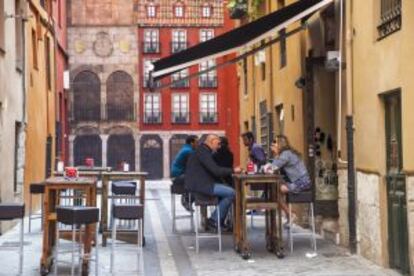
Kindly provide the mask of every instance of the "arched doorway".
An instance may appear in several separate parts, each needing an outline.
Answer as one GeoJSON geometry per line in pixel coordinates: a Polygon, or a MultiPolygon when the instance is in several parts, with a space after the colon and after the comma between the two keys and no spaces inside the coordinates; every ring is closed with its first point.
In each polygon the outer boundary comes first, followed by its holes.
{"type": "Polygon", "coordinates": [[[95,166],[102,166],[102,144],[101,139],[99,135],[93,134],[95,135],[81,135],[76,137],[74,141],[74,166],[80,166],[85,165],[85,158],[93,158],[95,166]]]}
{"type": "Polygon", "coordinates": [[[135,142],[133,136],[130,134],[114,134],[109,136],[108,140],[107,155],[107,162],[109,166],[116,170],[119,170],[122,162],[128,162],[130,170],[135,170],[135,142]]]}
{"type": "Polygon", "coordinates": [[[140,158],[141,162],[141,170],[148,172],[148,179],[159,179],[163,178],[163,144],[161,138],[157,135],[143,135],[140,142],[141,148],[141,154],[140,158]]]}
{"type": "Polygon", "coordinates": [[[82,71],[74,78],[73,83],[73,93],[74,97],[73,101],[74,113],[74,119],[77,121],[95,121],[100,119],[100,81],[97,75],[90,71],[82,71]]]}
{"type": "Polygon", "coordinates": [[[134,112],[133,85],[133,80],[131,76],[127,73],[123,71],[116,71],[111,74],[108,78],[107,83],[107,104],[106,108],[107,110],[107,119],[117,121],[121,120],[130,121],[135,119],[134,112]]]}

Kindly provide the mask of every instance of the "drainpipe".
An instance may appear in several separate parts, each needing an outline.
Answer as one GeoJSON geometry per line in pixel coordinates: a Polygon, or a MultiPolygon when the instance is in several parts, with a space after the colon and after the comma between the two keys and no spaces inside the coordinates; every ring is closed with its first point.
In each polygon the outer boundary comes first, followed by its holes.
{"type": "MultiPolygon", "coordinates": [[[[356,190],[355,171],[354,148],[354,136],[353,113],[353,81],[352,77],[353,73],[352,54],[352,42],[353,38],[352,19],[352,0],[347,2],[346,9],[346,62],[347,66],[346,73],[346,99],[347,103],[346,120],[347,153],[348,166],[348,208],[349,230],[349,244],[351,253],[355,254],[357,250],[356,219],[356,190]]],[[[343,10],[343,0],[341,0],[341,5],[343,10]]]]}

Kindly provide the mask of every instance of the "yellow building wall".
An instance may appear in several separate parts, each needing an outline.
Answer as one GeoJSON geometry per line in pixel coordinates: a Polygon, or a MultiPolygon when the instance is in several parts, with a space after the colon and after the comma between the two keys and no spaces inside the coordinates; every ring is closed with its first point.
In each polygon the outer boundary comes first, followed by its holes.
{"type": "MultiPolygon", "coordinates": [[[[28,206],[29,198],[29,184],[35,182],[44,181],[46,176],[46,142],[49,135],[53,137],[52,150],[52,171],[54,167],[54,160],[55,113],[55,71],[54,40],[53,35],[47,28],[45,23],[48,19],[46,12],[42,9],[37,1],[30,5],[29,12],[30,19],[26,25],[26,32],[27,70],[28,74],[27,89],[27,116],[26,151],[26,163],[24,181],[24,191],[26,206],[28,206]],[[49,37],[50,47],[48,55],[50,56],[51,88],[48,90],[46,78],[46,43],[45,36],[49,37]],[[37,43],[37,53],[33,49],[32,30],[36,31],[37,43]],[[38,65],[36,69],[33,63],[35,52],[37,56],[38,65]]],[[[33,204],[34,208],[38,208],[40,203],[39,199],[34,199],[33,204]]]]}

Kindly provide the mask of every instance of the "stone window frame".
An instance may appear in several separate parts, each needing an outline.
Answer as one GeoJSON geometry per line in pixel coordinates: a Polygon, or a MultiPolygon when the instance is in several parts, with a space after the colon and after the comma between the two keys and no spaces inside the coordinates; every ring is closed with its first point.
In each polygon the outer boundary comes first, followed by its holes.
{"type": "Polygon", "coordinates": [[[185,14],[185,6],[182,2],[178,2],[173,5],[173,14],[175,18],[184,18],[185,14]]]}
{"type": "Polygon", "coordinates": [[[204,42],[213,38],[214,38],[214,29],[200,29],[200,42],[204,42]]]}
{"type": "Polygon", "coordinates": [[[149,3],[146,7],[146,16],[149,18],[155,18],[157,15],[157,8],[155,4],[153,3],[149,3]]]}
{"type": "Polygon", "coordinates": [[[144,93],[144,100],[143,113],[144,123],[161,123],[162,121],[162,115],[161,111],[162,105],[162,101],[161,94],[159,93],[147,92],[148,93],[144,93]]]}
{"type": "Polygon", "coordinates": [[[153,28],[146,28],[143,33],[144,41],[144,52],[151,53],[158,53],[160,50],[160,44],[159,29],[153,28]],[[147,51],[150,50],[153,49],[156,51],[147,51]],[[155,44],[155,48],[154,46],[155,44]]]}
{"type": "MultiPolygon", "coordinates": [[[[217,72],[216,70],[212,70],[208,72],[203,74],[199,74],[199,87],[217,87],[217,72]],[[206,86],[205,83],[209,83],[206,86]]],[[[211,59],[206,61],[200,62],[199,67],[199,72],[206,70],[209,68],[214,67],[216,66],[216,62],[215,59],[211,59]]]]}
{"type": "Polygon", "coordinates": [[[213,13],[213,9],[212,5],[208,4],[209,3],[204,3],[201,8],[201,17],[206,18],[211,18],[213,13]]]}

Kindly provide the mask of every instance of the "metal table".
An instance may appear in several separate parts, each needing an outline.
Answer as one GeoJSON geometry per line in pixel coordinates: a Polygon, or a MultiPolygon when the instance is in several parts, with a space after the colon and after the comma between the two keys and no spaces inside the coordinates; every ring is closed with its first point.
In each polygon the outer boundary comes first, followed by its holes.
{"type": "MultiPolygon", "coordinates": [[[[102,245],[106,247],[107,241],[107,237],[111,235],[111,231],[108,227],[108,199],[109,183],[110,181],[131,180],[139,179],[139,195],[135,198],[139,198],[139,203],[143,205],[145,211],[145,179],[148,174],[145,172],[132,172],[114,171],[111,172],[102,172],[101,176],[102,178],[102,189],[101,212],[101,221],[100,230],[102,233],[102,245]]],[[[128,235],[134,239],[136,239],[137,235],[131,231],[125,230],[120,230],[116,232],[118,236],[128,235]]],[[[142,225],[144,228],[144,218],[142,225]]],[[[145,236],[144,238],[144,245],[145,243],[145,236]]],[[[128,198],[133,198],[132,196],[128,198]]]]}

